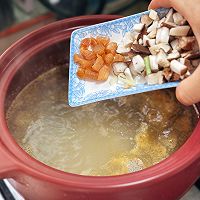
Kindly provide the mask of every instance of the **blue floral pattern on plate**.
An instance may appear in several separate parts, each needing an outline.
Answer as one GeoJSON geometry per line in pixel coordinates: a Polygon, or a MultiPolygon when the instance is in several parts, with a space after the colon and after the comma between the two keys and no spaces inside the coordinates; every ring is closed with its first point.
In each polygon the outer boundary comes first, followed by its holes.
{"type": "MultiPolygon", "coordinates": [[[[74,53],[79,53],[80,41],[86,37],[106,36],[110,37],[112,41],[119,42],[119,38],[123,39],[122,38],[126,32],[133,30],[134,24],[139,23],[142,15],[150,13],[147,11],[145,12],[130,16],[111,21],[82,28],[74,31],[71,36],[70,51],[70,56],[69,79],[69,84],[68,97],[69,105],[73,107],[87,104],[103,100],[140,93],[150,91],[161,89],[176,87],[178,84],[178,82],[165,83],[160,85],[138,85],[134,87],[128,89],[124,89],[124,88],[117,85],[113,87],[108,82],[108,81],[101,83],[86,81],[78,79],[76,74],[78,66],[74,63],[73,59],[74,53]]],[[[157,10],[160,16],[161,17],[165,16],[169,10],[163,8],[157,10]]]]}

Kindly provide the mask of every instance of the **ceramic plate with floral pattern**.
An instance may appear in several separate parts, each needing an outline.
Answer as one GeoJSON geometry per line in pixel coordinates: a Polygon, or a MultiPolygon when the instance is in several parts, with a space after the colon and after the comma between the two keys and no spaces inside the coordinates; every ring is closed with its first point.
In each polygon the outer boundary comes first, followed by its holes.
{"type": "MultiPolygon", "coordinates": [[[[73,107],[87,104],[108,99],[140,93],[150,91],[161,89],[176,87],[179,82],[172,82],[160,84],[153,85],[141,84],[129,88],[125,88],[119,85],[111,85],[109,77],[108,80],[103,82],[91,81],[80,80],[77,76],[76,72],[78,67],[73,58],[75,53],[79,53],[80,44],[83,39],[88,37],[105,36],[110,38],[110,40],[119,43],[122,39],[125,34],[133,29],[134,25],[140,23],[141,16],[145,14],[149,14],[149,10],[145,12],[141,13],[130,16],[107,22],[86,27],[73,31],[71,37],[70,56],[69,79],[69,88],[68,97],[69,105],[73,107]]],[[[163,17],[167,14],[169,10],[164,8],[157,10],[159,17],[163,17]]]]}

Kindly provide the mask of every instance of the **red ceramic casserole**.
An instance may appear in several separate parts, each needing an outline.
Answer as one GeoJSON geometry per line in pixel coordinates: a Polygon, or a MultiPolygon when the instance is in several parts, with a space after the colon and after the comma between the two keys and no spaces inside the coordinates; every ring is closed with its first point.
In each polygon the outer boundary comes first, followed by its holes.
{"type": "Polygon", "coordinates": [[[5,116],[6,111],[13,99],[25,85],[42,73],[57,65],[68,63],[69,43],[71,31],[78,27],[110,20],[115,19],[119,16],[100,15],[96,16],[78,17],[56,22],[40,29],[28,35],[13,45],[4,53],[0,56],[0,154],[0,178],[8,178],[10,183],[27,199],[34,200],[60,200],[64,199],[71,200],[109,200],[113,199],[120,200],[173,200],[178,199],[187,191],[200,175],[200,122],[197,126],[191,136],[182,147],[167,159],[154,166],[142,171],[125,175],[109,177],[93,177],[77,175],[63,172],[47,166],[32,158],[18,146],[8,129],[5,116]]]}

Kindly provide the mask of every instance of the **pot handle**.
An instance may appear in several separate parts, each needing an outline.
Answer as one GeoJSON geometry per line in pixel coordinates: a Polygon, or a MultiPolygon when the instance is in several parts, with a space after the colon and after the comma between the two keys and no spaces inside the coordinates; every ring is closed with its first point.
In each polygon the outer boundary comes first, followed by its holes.
{"type": "Polygon", "coordinates": [[[0,179],[7,178],[8,178],[12,177],[13,173],[13,172],[17,170],[17,165],[16,161],[12,156],[12,155],[6,148],[2,142],[0,140],[0,179]]]}

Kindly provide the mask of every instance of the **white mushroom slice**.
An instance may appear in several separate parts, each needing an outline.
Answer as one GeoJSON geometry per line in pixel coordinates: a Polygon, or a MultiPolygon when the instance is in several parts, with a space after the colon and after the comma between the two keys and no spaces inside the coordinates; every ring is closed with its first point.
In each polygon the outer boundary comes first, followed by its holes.
{"type": "Polygon", "coordinates": [[[134,83],[133,77],[129,68],[126,68],[124,72],[124,73],[126,77],[130,82],[134,83]]]}
{"type": "Polygon", "coordinates": [[[171,78],[173,73],[170,68],[165,68],[162,72],[162,73],[164,77],[167,81],[170,81],[171,78]]]}
{"type": "Polygon", "coordinates": [[[143,45],[143,41],[141,37],[138,42],[140,44],[138,45],[143,45]]]}
{"type": "Polygon", "coordinates": [[[173,14],[173,19],[175,24],[180,25],[184,25],[186,23],[186,19],[180,14],[177,12],[173,14]]]}
{"type": "Polygon", "coordinates": [[[147,32],[148,33],[149,33],[156,30],[158,26],[158,21],[154,21],[151,26],[148,27],[147,32]]]}
{"type": "Polygon", "coordinates": [[[175,50],[180,51],[181,49],[180,44],[179,46],[179,41],[180,40],[176,39],[174,40],[170,43],[170,44],[173,50],[175,50]]]}
{"type": "Polygon", "coordinates": [[[141,18],[141,23],[147,26],[147,27],[154,21],[147,15],[143,15],[141,18]]]}
{"type": "Polygon", "coordinates": [[[118,84],[122,85],[125,89],[126,87],[126,89],[134,86],[134,80],[132,79],[131,81],[124,73],[120,73],[118,76],[118,84]]]}
{"type": "Polygon", "coordinates": [[[170,32],[169,28],[165,27],[161,27],[163,28],[159,28],[157,31],[156,40],[156,44],[163,43],[168,43],[169,41],[169,30],[170,32]]]}
{"type": "Polygon", "coordinates": [[[180,55],[179,51],[175,50],[173,50],[169,55],[168,53],[167,59],[170,61],[176,59],[177,59],[181,56],[180,55]]]}
{"type": "Polygon", "coordinates": [[[149,16],[152,20],[156,21],[154,20],[159,20],[159,18],[158,13],[154,10],[150,10],[149,16]]]}
{"type": "Polygon", "coordinates": [[[181,58],[180,57],[179,62],[184,65],[185,63],[185,58],[181,58]]]}
{"type": "Polygon", "coordinates": [[[155,45],[156,43],[156,39],[150,39],[146,41],[147,46],[150,47],[155,45]]]}
{"type": "Polygon", "coordinates": [[[140,36],[140,33],[139,33],[135,31],[131,33],[131,34],[133,38],[133,40],[138,40],[140,36]]]}
{"type": "Polygon", "coordinates": [[[173,12],[174,12],[172,8],[171,8],[168,13],[167,13],[165,22],[168,23],[169,22],[173,22],[171,23],[175,22],[173,20],[173,12]]]}
{"type": "Polygon", "coordinates": [[[148,42],[149,40],[148,36],[144,35],[143,38],[143,46],[148,46],[147,44],[147,40],[148,42]]]}
{"type": "Polygon", "coordinates": [[[161,25],[161,27],[166,27],[170,29],[176,27],[176,24],[171,22],[163,22],[161,25]]]}
{"type": "Polygon", "coordinates": [[[195,68],[194,67],[191,62],[191,61],[185,58],[181,58],[180,57],[179,62],[187,67],[189,72],[193,72],[195,68]]]}
{"type": "Polygon", "coordinates": [[[137,40],[136,40],[132,43],[135,44],[139,44],[137,40]]]}
{"type": "Polygon", "coordinates": [[[162,44],[155,45],[150,47],[149,50],[153,56],[154,55],[155,55],[160,52],[160,49],[163,49],[167,54],[171,49],[171,47],[167,44],[160,43],[162,44]]]}
{"type": "Polygon", "coordinates": [[[122,42],[121,44],[119,44],[117,49],[116,52],[122,54],[130,52],[131,48],[130,50],[130,47],[125,47],[122,42]]]}
{"type": "Polygon", "coordinates": [[[136,31],[140,33],[144,27],[144,24],[140,23],[139,24],[135,24],[133,28],[135,32],[136,31]]]}
{"type": "Polygon", "coordinates": [[[144,59],[139,55],[135,56],[134,56],[132,60],[133,66],[136,72],[140,73],[144,70],[145,66],[144,59]]]}
{"type": "Polygon", "coordinates": [[[129,66],[129,68],[133,76],[134,77],[138,75],[138,72],[136,71],[134,66],[132,62],[131,62],[129,66]]]}
{"type": "Polygon", "coordinates": [[[167,17],[162,18],[158,23],[158,24],[157,28],[161,28],[163,23],[165,22],[166,18],[167,17]]]}
{"type": "Polygon", "coordinates": [[[156,28],[155,30],[151,31],[147,36],[151,39],[155,39],[156,38],[157,30],[156,28]]]}
{"type": "Polygon", "coordinates": [[[178,26],[174,28],[171,28],[170,31],[170,35],[173,36],[179,37],[180,36],[187,36],[188,33],[190,29],[190,26],[178,26]]]}
{"type": "Polygon", "coordinates": [[[169,52],[171,49],[171,47],[167,44],[162,43],[157,45],[161,48],[159,49],[162,49],[166,52],[164,53],[169,53],[169,52]]]}
{"type": "Polygon", "coordinates": [[[193,51],[186,51],[188,52],[181,53],[181,57],[183,58],[187,58],[187,57],[192,55],[193,51]]]}
{"type": "Polygon", "coordinates": [[[159,53],[157,55],[157,62],[159,65],[160,66],[164,68],[166,68],[170,66],[170,62],[167,60],[167,56],[165,52],[163,52],[165,51],[161,49],[159,53]]]}
{"type": "Polygon", "coordinates": [[[151,69],[152,72],[157,72],[159,69],[157,60],[157,56],[153,55],[150,55],[149,58],[151,69]]]}
{"type": "Polygon", "coordinates": [[[146,84],[147,81],[146,81],[145,77],[141,75],[137,75],[134,79],[136,85],[141,85],[146,84]]]}
{"type": "Polygon", "coordinates": [[[184,65],[176,60],[172,60],[170,64],[170,66],[171,70],[177,74],[181,75],[180,76],[184,75],[187,71],[187,69],[188,71],[187,66],[184,65]]]}
{"type": "Polygon", "coordinates": [[[186,78],[190,76],[191,74],[188,70],[184,76],[184,78],[186,78]]]}
{"type": "Polygon", "coordinates": [[[179,38],[179,45],[181,49],[186,50],[192,50],[194,45],[195,45],[195,37],[193,36],[189,37],[183,37],[179,38]]]}
{"type": "Polygon", "coordinates": [[[131,32],[127,32],[124,37],[123,40],[124,47],[127,47],[125,48],[129,47],[130,47],[130,46],[133,42],[134,38],[133,40],[133,34],[131,32]]]}
{"type": "Polygon", "coordinates": [[[148,86],[149,85],[162,84],[163,82],[163,78],[162,71],[158,71],[160,72],[149,74],[151,75],[146,76],[148,86]]]}
{"type": "Polygon", "coordinates": [[[115,62],[117,63],[113,63],[113,66],[112,64],[114,74],[117,75],[124,72],[127,67],[128,67],[126,63],[122,62],[115,62]]]}
{"type": "Polygon", "coordinates": [[[164,77],[162,71],[158,71],[160,72],[157,72],[158,80],[158,84],[163,84],[164,82],[164,77]]]}

